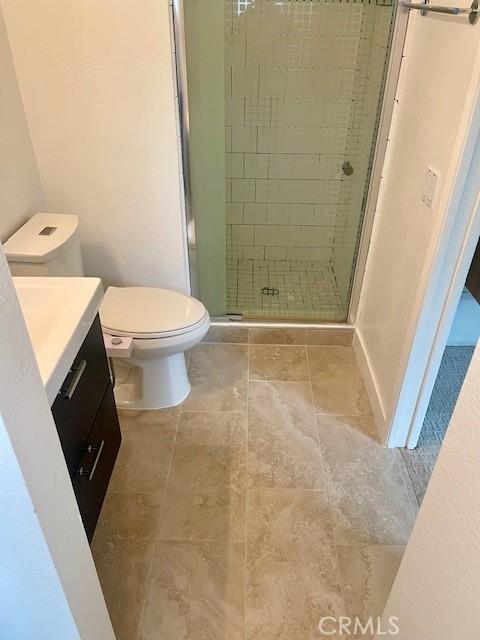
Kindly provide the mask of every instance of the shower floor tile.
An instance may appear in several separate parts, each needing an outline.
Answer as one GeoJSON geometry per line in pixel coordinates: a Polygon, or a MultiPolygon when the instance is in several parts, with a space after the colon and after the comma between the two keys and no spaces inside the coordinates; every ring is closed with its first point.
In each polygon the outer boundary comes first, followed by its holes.
{"type": "Polygon", "coordinates": [[[227,262],[227,314],[241,314],[245,317],[274,317],[339,321],[344,321],[346,312],[345,304],[341,295],[335,274],[331,263],[316,261],[233,259],[232,259],[227,262]],[[266,288],[271,289],[270,295],[261,291],[266,288]]]}

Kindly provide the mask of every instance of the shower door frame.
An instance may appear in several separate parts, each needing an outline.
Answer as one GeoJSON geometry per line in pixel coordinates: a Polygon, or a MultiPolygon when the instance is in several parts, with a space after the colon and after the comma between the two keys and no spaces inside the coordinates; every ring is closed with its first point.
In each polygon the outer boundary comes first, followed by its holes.
{"type": "Polygon", "coordinates": [[[394,15],[390,48],[388,55],[386,76],[381,99],[382,103],[369,182],[360,233],[359,244],[350,296],[347,322],[354,326],[356,320],[364,278],[377,205],[388,144],[388,137],[394,113],[395,102],[408,26],[409,10],[399,5],[398,1],[394,0],[394,15]]]}
{"type": "MultiPolygon", "coordinates": [[[[394,12],[390,50],[388,54],[386,78],[381,98],[382,102],[369,181],[362,219],[346,323],[284,321],[273,318],[260,321],[234,320],[226,316],[211,319],[213,325],[221,325],[250,327],[307,328],[327,328],[350,329],[354,327],[357,315],[364,278],[373,226],[388,142],[388,136],[394,111],[396,92],[399,78],[408,23],[409,10],[398,5],[398,0],[394,0],[393,5],[394,12]]],[[[184,0],[169,0],[170,10],[174,72],[176,78],[181,154],[181,171],[183,180],[188,256],[192,296],[198,296],[197,250],[195,226],[195,210],[192,198],[189,154],[190,144],[190,120],[188,97],[186,48],[184,25],[184,0]]]]}

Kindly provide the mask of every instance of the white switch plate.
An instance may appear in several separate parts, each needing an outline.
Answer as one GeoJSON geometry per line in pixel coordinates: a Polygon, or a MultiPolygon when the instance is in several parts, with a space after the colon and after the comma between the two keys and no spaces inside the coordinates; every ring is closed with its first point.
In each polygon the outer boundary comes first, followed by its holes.
{"type": "Polygon", "coordinates": [[[427,207],[432,210],[434,207],[436,194],[438,189],[439,181],[439,174],[432,169],[433,168],[428,167],[426,172],[422,196],[422,200],[427,207]]]}

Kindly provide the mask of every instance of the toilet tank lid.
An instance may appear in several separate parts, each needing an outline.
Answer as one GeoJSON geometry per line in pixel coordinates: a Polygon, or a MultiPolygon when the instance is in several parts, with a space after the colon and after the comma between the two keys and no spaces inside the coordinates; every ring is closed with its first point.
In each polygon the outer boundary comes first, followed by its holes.
{"type": "Polygon", "coordinates": [[[7,260],[27,262],[46,262],[65,251],[75,234],[78,227],[78,216],[71,214],[37,213],[7,240],[3,247],[7,260]]]}

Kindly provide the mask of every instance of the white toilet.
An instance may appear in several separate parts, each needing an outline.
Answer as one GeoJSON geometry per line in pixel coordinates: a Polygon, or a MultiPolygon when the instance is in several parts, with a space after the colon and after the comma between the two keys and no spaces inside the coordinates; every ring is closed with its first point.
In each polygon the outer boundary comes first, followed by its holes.
{"type": "Polygon", "coordinates": [[[130,358],[115,358],[116,383],[115,388],[117,405],[127,407],[145,409],[163,408],[178,405],[187,397],[190,391],[184,352],[202,340],[209,328],[210,318],[203,304],[194,298],[171,290],[143,287],[109,287],[100,308],[100,318],[104,333],[113,336],[133,339],[133,349],[130,358]]]}
{"type": "MultiPolygon", "coordinates": [[[[117,406],[134,409],[156,409],[170,407],[180,404],[188,395],[190,391],[184,352],[202,340],[208,330],[210,323],[209,314],[201,302],[190,296],[167,289],[144,287],[109,287],[100,308],[100,317],[110,356],[114,356],[114,366],[116,379],[115,394],[117,406]]],[[[78,219],[76,215],[37,213],[3,245],[13,275],[70,276],[83,276],[83,270],[78,233],[78,219]]]]}

